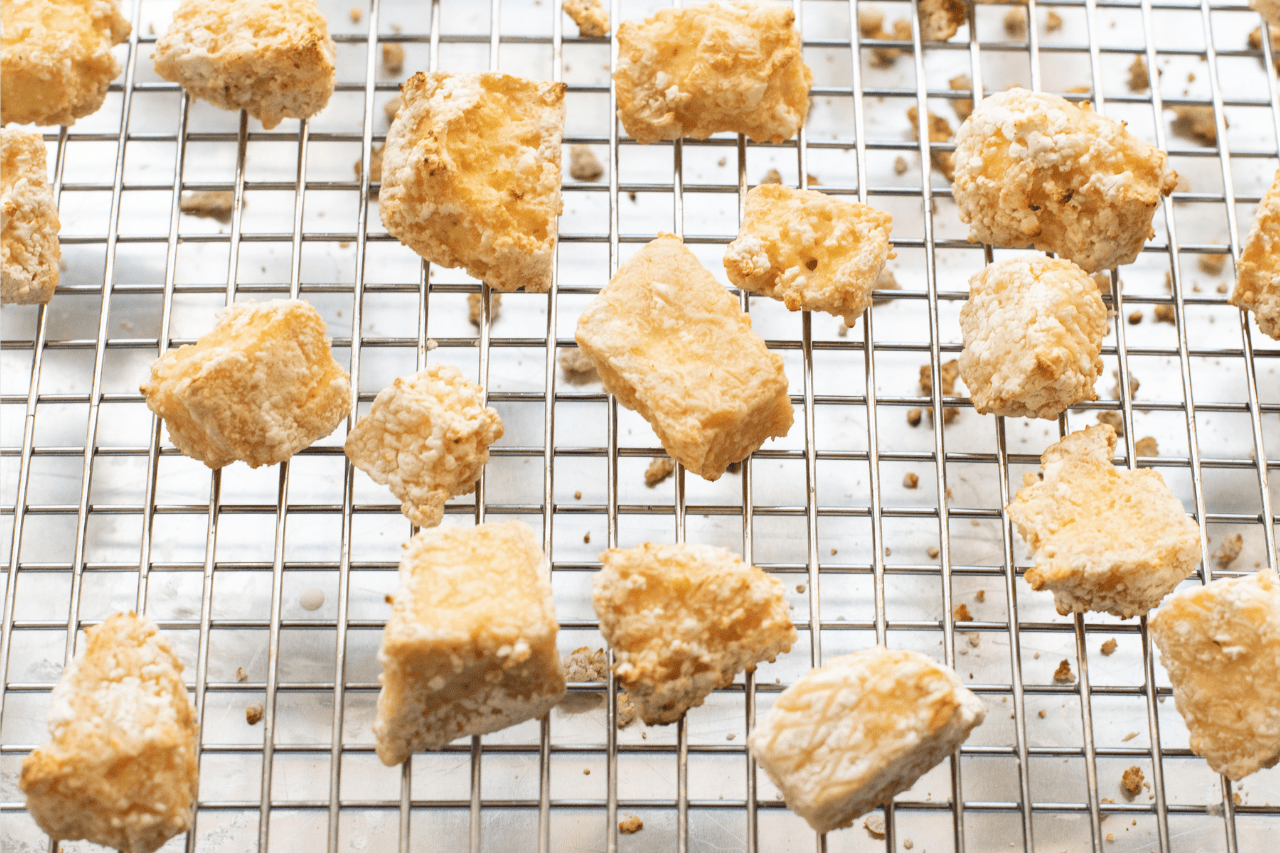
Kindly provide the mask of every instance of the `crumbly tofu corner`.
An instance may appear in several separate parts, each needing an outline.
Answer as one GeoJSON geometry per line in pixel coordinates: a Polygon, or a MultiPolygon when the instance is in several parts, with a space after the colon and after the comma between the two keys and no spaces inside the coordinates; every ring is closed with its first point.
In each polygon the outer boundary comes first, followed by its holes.
{"type": "Polygon", "coordinates": [[[58,236],[60,225],[57,207],[48,178],[46,151],[41,135],[15,128],[2,128],[0,132],[0,183],[2,187],[3,224],[0,233],[0,303],[46,304],[54,294],[59,278],[60,246],[58,236]]]}
{"type": "Polygon", "coordinates": [[[1237,269],[1237,282],[1229,298],[1231,304],[1252,312],[1260,330],[1273,339],[1280,339],[1280,170],[1276,171],[1271,185],[1254,215],[1237,269]]]}

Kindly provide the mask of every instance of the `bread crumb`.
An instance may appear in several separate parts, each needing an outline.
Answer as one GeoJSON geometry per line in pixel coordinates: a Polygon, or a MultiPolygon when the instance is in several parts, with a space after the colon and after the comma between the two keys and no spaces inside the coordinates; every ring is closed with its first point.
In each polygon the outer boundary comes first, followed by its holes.
{"type": "Polygon", "coordinates": [[[967,640],[970,646],[970,647],[977,648],[980,644],[980,633],[975,631],[967,632],[967,640]]]}
{"type": "Polygon", "coordinates": [[[574,495],[574,499],[581,500],[582,496],[582,492],[580,491],[575,491],[574,495]]]}
{"type": "Polygon", "coordinates": [[[255,725],[261,721],[264,715],[264,708],[262,702],[252,702],[246,706],[245,714],[248,725],[255,725]]]}
{"type": "Polygon", "coordinates": [[[1239,791],[1235,791],[1237,792],[1233,792],[1233,803],[1237,805],[1241,805],[1243,803],[1243,799],[1239,791]]]}
{"type": "Polygon", "coordinates": [[[1098,423],[1111,426],[1115,433],[1119,437],[1123,437],[1125,433],[1123,415],[1120,411],[1105,411],[1098,414],[1098,423]]]}
{"type": "Polygon", "coordinates": [[[1225,254],[1200,254],[1197,259],[1197,266],[1203,272],[1210,275],[1217,275],[1221,273],[1225,266],[1228,256],[1225,254]]]}
{"type": "MultiPolygon", "coordinates": [[[[1273,61],[1278,69],[1280,69],[1280,27],[1274,27],[1270,29],[1271,37],[1273,61]]],[[[1254,50],[1262,50],[1262,44],[1261,27],[1252,29],[1247,38],[1249,47],[1254,50]]]]}
{"type": "Polygon", "coordinates": [[[182,213],[205,218],[210,218],[223,223],[230,223],[232,218],[234,202],[234,192],[230,190],[224,191],[196,191],[183,194],[180,203],[180,209],[182,213]]]}
{"type": "Polygon", "coordinates": [[[643,828],[643,822],[637,815],[630,815],[619,822],[618,827],[620,832],[624,834],[633,834],[639,831],[643,828]]]}
{"type": "Polygon", "coordinates": [[[353,6],[349,11],[350,20],[354,23],[360,23],[363,18],[363,11],[360,7],[353,6]]]}
{"type": "MultiPolygon", "coordinates": [[[[952,135],[952,129],[949,122],[944,118],[936,115],[931,112],[927,112],[928,134],[930,144],[950,142],[952,135]]],[[[953,153],[948,151],[933,150],[931,146],[930,158],[936,169],[950,182],[953,178],[953,153]]],[[[907,116],[913,128],[917,141],[919,136],[918,107],[912,106],[907,109],[907,116]]]]}
{"type": "Polygon", "coordinates": [[[1131,798],[1141,792],[1143,784],[1144,778],[1143,772],[1140,767],[1135,765],[1124,771],[1121,781],[1121,785],[1126,794],[1131,798]]]}
{"type": "Polygon", "coordinates": [[[1176,325],[1176,313],[1174,305],[1164,304],[1154,306],[1154,318],[1156,322],[1164,322],[1176,325]]]}
{"type": "Polygon", "coordinates": [[[652,488],[667,479],[674,472],[675,462],[670,457],[655,458],[649,465],[645,472],[645,482],[648,487],[652,488]]]}
{"type": "Polygon", "coordinates": [[[570,150],[570,165],[569,170],[570,176],[576,180],[587,182],[598,182],[604,174],[604,168],[590,147],[586,145],[573,145],[570,150]]]}
{"type": "Polygon", "coordinates": [[[736,740],[736,733],[731,732],[726,734],[726,740],[731,741],[736,740]]]}
{"type": "Polygon", "coordinates": [[[248,676],[243,667],[237,667],[235,677],[237,682],[243,683],[243,682],[247,681],[248,676]]]}
{"type": "Polygon", "coordinates": [[[1176,117],[1171,126],[1174,132],[1180,134],[1185,137],[1198,139],[1206,143],[1212,144],[1217,142],[1217,131],[1213,106],[1184,105],[1171,107],[1176,117]]]}
{"type": "Polygon", "coordinates": [[[1047,15],[1046,24],[1046,30],[1052,32],[1060,30],[1063,25],[1063,19],[1059,14],[1051,10],[1047,15]]]}
{"type": "Polygon", "coordinates": [[[1046,718],[1046,714],[1045,710],[1042,709],[1038,711],[1038,716],[1042,719],[1046,718]]]}
{"type": "Polygon", "coordinates": [[[590,768],[584,768],[582,772],[583,772],[583,775],[588,776],[592,773],[591,772],[590,768]]]}
{"type": "Polygon", "coordinates": [[[1128,323],[1131,325],[1135,325],[1140,324],[1143,318],[1143,315],[1141,311],[1132,311],[1128,317],[1128,323]]]}
{"type": "MultiPolygon", "coordinates": [[[[618,694],[616,710],[616,725],[619,730],[624,729],[636,720],[636,715],[635,709],[628,694],[624,691],[618,694]]],[[[647,739],[647,733],[642,733],[642,737],[647,739]]]]}
{"type": "Polygon", "coordinates": [[[972,617],[966,603],[957,604],[953,609],[953,618],[957,621],[972,621],[972,617]]]}
{"type": "Polygon", "coordinates": [[[1129,68],[1129,75],[1128,86],[1131,91],[1136,93],[1146,91],[1150,86],[1150,78],[1148,68],[1143,56],[1137,55],[1129,68]]]}
{"type": "MultiPolygon", "coordinates": [[[[470,293],[468,297],[468,319],[473,326],[480,327],[482,322],[482,310],[481,293],[470,293]]],[[[490,292],[490,323],[496,322],[501,313],[502,293],[490,292]]]]}
{"type": "Polygon", "coordinates": [[[1006,33],[1015,38],[1025,38],[1027,34],[1028,25],[1026,9],[1020,6],[1016,6],[1008,11],[1004,17],[1003,22],[1006,33]]]}
{"type": "Polygon", "coordinates": [[[975,599],[980,603],[986,601],[986,595],[985,590],[979,589],[975,594],[975,599]]]}
{"type": "Polygon", "coordinates": [[[904,477],[903,482],[903,486],[908,489],[916,489],[918,486],[918,476],[912,472],[908,472],[904,477]]]}
{"type": "Polygon", "coordinates": [[[940,552],[938,548],[932,545],[927,548],[927,553],[930,558],[937,558],[940,552]]]}
{"type": "Polygon", "coordinates": [[[1122,742],[1127,742],[1137,737],[1138,737],[1139,733],[1135,731],[1127,734],[1122,738],[1122,742]]]}
{"type": "Polygon", "coordinates": [[[564,372],[567,381],[573,385],[585,384],[600,379],[595,366],[580,348],[562,348],[557,358],[558,364],[564,372]]]}
{"type": "Polygon", "coordinates": [[[583,541],[585,544],[589,544],[591,540],[591,535],[589,531],[584,534],[583,541]]]}
{"type": "Polygon", "coordinates": [[[1158,442],[1154,437],[1147,436],[1138,440],[1135,444],[1135,455],[1142,457],[1155,457],[1159,455],[1158,442]]]}
{"type": "Polygon", "coordinates": [[[1227,283],[1220,283],[1217,285],[1216,292],[1219,294],[1227,294],[1229,289],[1227,283]]]}
{"type": "Polygon", "coordinates": [[[782,177],[779,171],[775,168],[770,168],[764,175],[759,182],[759,184],[782,184],[782,177]]]}
{"type": "Polygon", "coordinates": [[[922,410],[919,408],[912,408],[907,411],[906,417],[908,424],[914,427],[918,426],[921,421],[922,415],[922,410]]]}
{"type": "Polygon", "coordinates": [[[1110,638],[1102,644],[1101,649],[1102,655],[1109,656],[1114,653],[1117,647],[1117,642],[1114,638],[1110,638]]]}
{"type": "Polygon", "coordinates": [[[1106,841],[1109,842],[1114,842],[1115,838],[1113,833],[1107,833],[1106,837],[1106,841]]]}
{"type": "Polygon", "coordinates": [[[601,0],[564,0],[563,9],[577,25],[581,36],[598,38],[606,36],[609,31],[609,15],[601,0]]]}
{"type": "MultiPolygon", "coordinates": [[[[901,286],[897,281],[893,272],[887,269],[882,269],[874,285],[874,290],[884,291],[895,290],[901,290],[901,286]]],[[[872,297],[872,305],[882,305],[893,301],[893,297],[872,297]]]]}
{"type": "Polygon", "coordinates": [[[1053,675],[1053,680],[1057,683],[1071,683],[1075,681],[1075,676],[1071,668],[1070,662],[1066,659],[1062,659],[1059,664],[1053,675]]]}
{"type": "Polygon", "coordinates": [[[402,99],[400,95],[395,95],[383,105],[384,113],[389,122],[394,121],[402,105],[402,99]]]}
{"type": "MultiPolygon", "coordinates": [[[[960,376],[959,363],[955,358],[941,364],[940,372],[942,397],[955,396],[955,381],[960,376]]],[[[919,381],[923,396],[931,396],[933,391],[931,365],[927,364],[921,366],[919,373],[919,381]]],[[[943,424],[950,424],[959,416],[960,410],[956,408],[944,408],[943,424]]],[[[929,411],[932,419],[933,411],[930,406],[929,411]]]]}
{"type": "MultiPolygon", "coordinates": [[[[961,122],[965,121],[973,111],[973,98],[965,98],[952,100],[952,106],[958,118],[961,122]]],[[[953,91],[972,91],[972,82],[970,76],[962,74],[949,79],[949,88],[953,91]]]]}
{"type": "Polygon", "coordinates": [[[903,842],[903,847],[908,850],[912,849],[915,845],[911,839],[905,839],[903,842]]]}
{"type": "Polygon", "coordinates": [[[874,839],[883,839],[886,835],[886,829],[885,820],[882,814],[874,813],[866,816],[863,821],[864,828],[874,839]]]}
{"type": "Polygon", "coordinates": [[[801,583],[796,585],[795,589],[797,593],[804,593],[807,588],[805,584],[801,583]]]}
{"type": "Polygon", "coordinates": [[[381,44],[381,55],[384,72],[394,75],[401,73],[405,57],[404,47],[398,43],[389,42],[381,44]]]}
{"type": "Polygon", "coordinates": [[[384,602],[388,604],[394,604],[394,596],[391,594],[384,594],[384,602]]]}
{"type": "Polygon", "coordinates": [[[1220,568],[1227,568],[1238,558],[1243,549],[1243,539],[1241,534],[1237,533],[1224,538],[1219,548],[1213,555],[1216,563],[1220,568]]]}

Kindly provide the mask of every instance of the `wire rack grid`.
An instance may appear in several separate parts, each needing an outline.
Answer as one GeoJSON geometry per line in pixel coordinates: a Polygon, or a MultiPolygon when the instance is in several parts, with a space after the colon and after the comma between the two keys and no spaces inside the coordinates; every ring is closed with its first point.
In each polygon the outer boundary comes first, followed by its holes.
{"type": "MultiPolygon", "coordinates": [[[[1187,584],[1276,562],[1270,444],[1280,440],[1276,347],[1225,301],[1244,228],[1277,163],[1280,120],[1270,39],[1247,47],[1258,17],[1240,3],[1104,2],[977,6],[951,43],[864,38],[853,1],[794,3],[815,82],[810,122],[793,143],[758,147],[737,136],[639,147],[619,132],[609,76],[618,59],[612,40],[572,37],[556,2],[322,1],[339,47],[339,87],[325,113],[266,132],[247,118],[194,102],[151,71],[150,47],[177,4],[171,0],[124,2],[134,30],[121,52],[124,70],[99,114],[46,136],[63,224],[63,282],[48,308],[7,307],[0,319],[0,522],[9,545],[0,647],[0,829],[6,850],[48,850],[16,787],[22,758],[43,739],[48,695],[82,628],[125,608],[147,613],[166,630],[186,665],[202,728],[197,826],[165,850],[952,850],[1260,851],[1279,827],[1280,775],[1267,770],[1234,787],[1192,754],[1143,621],[1061,616],[1021,578],[1028,560],[1002,508],[1048,442],[1101,416],[1123,425],[1122,464],[1157,466],[1200,523],[1203,570],[1187,584]],[[339,359],[348,358],[358,412],[392,379],[437,358],[475,372],[508,427],[474,496],[451,503],[446,523],[522,517],[543,531],[565,651],[604,647],[589,599],[599,548],[655,539],[725,544],[784,581],[801,639],[791,653],[742,677],[672,727],[618,726],[615,683],[576,683],[552,715],[384,769],[373,754],[370,726],[378,684],[374,657],[408,524],[386,494],[346,465],[339,432],[274,469],[209,471],[176,453],[136,390],[159,351],[193,341],[230,300],[306,297],[327,319],[339,359]],[[937,165],[951,143],[914,139],[904,109],[945,113],[971,94],[956,76],[987,93],[1015,84],[1084,98],[1165,149],[1187,180],[1161,209],[1145,253],[1111,280],[1112,325],[1103,354],[1116,379],[1114,395],[1045,424],[980,416],[936,381],[922,394],[917,373],[925,364],[936,378],[959,350],[958,314],[968,275],[1007,252],[969,244],[937,165]],[[756,328],[785,360],[797,416],[792,432],[713,485],[684,474],[647,489],[643,466],[663,453],[648,425],[601,391],[557,370],[578,313],[623,260],[661,230],[677,232],[714,272],[742,216],[746,190],[772,167],[786,180],[892,211],[899,289],[884,291],[855,328],[742,295],[756,328]],[[369,163],[388,126],[382,112],[403,76],[416,70],[501,70],[568,83],[567,145],[588,145],[605,159],[605,182],[566,181],[555,284],[547,295],[505,295],[502,305],[461,272],[430,268],[381,230],[369,163]],[[745,735],[781,689],[821,660],[878,642],[926,651],[954,666],[988,705],[987,721],[955,755],[886,808],[883,840],[858,827],[817,839],[745,753],[745,735]],[[233,191],[233,216],[224,227],[182,212],[183,191],[233,191]],[[1189,140],[1167,112],[1194,105],[1212,110],[1213,133],[1189,140]],[[1119,791],[1121,770],[1140,767],[1149,786],[1130,800],[1119,791]],[[378,48],[390,43],[406,50],[404,74],[389,74],[378,48]],[[1129,89],[1126,69],[1141,56],[1154,87],[1129,89]],[[260,726],[248,725],[243,709],[257,700],[266,710],[260,726]],[[640,833],[620,834],[620,817],[642,817],[640,833]],[[1074,680],[1052,677],[1065,660],[1074,680]]],[[[662,4],[612,2],[611,21],[640,18],[662,4]]],[[[875,5],[915,22],[918,0],[875,5]]]]}

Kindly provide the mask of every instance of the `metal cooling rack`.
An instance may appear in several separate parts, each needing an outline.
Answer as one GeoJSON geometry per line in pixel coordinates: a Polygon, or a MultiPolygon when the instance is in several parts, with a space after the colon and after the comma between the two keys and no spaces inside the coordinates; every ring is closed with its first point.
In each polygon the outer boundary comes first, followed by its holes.
{"type": "MultiPolygon", "coordinates": [[[[125,69],[100,113],[46,136],[63,224],[63,280],[49,308],[6,307],[0,320],[0,526],[10,545],[0,639],[0,833],[5,851],[48,849],[26,812],[16,785],[22,757],[44,739],[47,698],[81,628],[123,608],[144,611],[166,630],[185,662],[202,727],[200,796],[195,830],[165,850],[584,850],[1247,851],[1267,849],[1279,827],[1280,773],[1266,770],[1233,787],[1192,754],[1143,621],[1061,616],[1021,578],[1028,559],[1001,508],[1057,435],[1113,411],[1125,424],[1121,464],[1156,466],[1200,522],[1205,570],[1187,584],[1276,563],[1272,446],[1280,441],[1278,349],[1225,300],[1248,221],[1277,164],[1280,118],[1270,45],[1246,48],[1259,17],[1238,2],[1028,2],[1026,36],[1004,30],[1008,5],[981,5],[950,44],[861,39],[853,1],[795,3],[815,81],[810,120],[797,141],[773,148],[727,137],[643,147],[620,138],[608,76],[617,59],[610,40],[576,38],[555,0],[482,4],[416,0],[321,0],[339,46],[339,86],[329,107],[309,123],[284,122],[276,131],[191,100],[155,75],[148,58],[176,0],[124,0],[134,33],[120,50],[125,69]],[[670,538],[726,545],[785,581],[801,638],[792,652],[712,696],[676,727],[617,729],[614,684],[581,683],[551,716],[384,769],[371,749],[377,645],[408,524],[388,494],[345,465],[339,432],[274,469],[210,471],[173,451],[136,389],[159,350],[193,341],[229,300],[306,297],[327,319],[339,360],[349,359],[360,410],[392,379],[439,357],[481,377],[507,426],[475,497],[453,502],[446,524],[520,516],[541,530],[552,565],[563,652],[603,646],[589,599],[600,548],[670,538]],[[917,369],[956,357],[966,278],[1004,251],[968,244],[948,191],[903,116],[909,105],[950,118],[957,73],[989,92],[1015,83],[1063,94],[1083,86],[1096,107],[1166,149],[1187,180],[1155,216],[1156,235],[1108,301],[1116,313],[1104,351],[1117,391],[1050,424],[977,416],[963,396],[920,395],[917,369]],[[768,299],[742,298],[758,330],[785,359],[797,416],[792,432],[713,485],[683,474],[648,490],[641,472],[662,450],[646,424],[591,384],[575,385],[555,366],[581,309],[624,259],[661,230],[675,231],[713,271],[740,218],[746,189],[772,167],[791,185],[811,185],[894,212],[899,283],[850,331],[828,315],[790,314],[768,299]],[[484,298],[478,328],[468,323],[466,298],[485,289],[458,271],[428,268],[382,230],[366,162],[388,128],[382,107],[409,72],[494,69],[569,83],[566,144],[589,144],[607,164],[603,183],[566,182],[556,283],[549,295],[507,295],[498,315],[484,298]],[[821,659],[876,643],[920,649],[952,664],[988,705],[988,718],[961,750],[888,808],[883,841],[857,826],[818,840],[746,756],[745,735],[781,689],[821,659]],[[233,190],[234,216],[226,227],[180,213],[181,191],[233,190]],[[1210,105],[1217,142],[1173,134],[1167,107],[1210,105]],[[1126,69],[1137,55],[1162,72],[1156,91],[1130,92],[1126,69]],[[404,74],[385,74],[377,47],[389,42],[406,48],[404,74]],[[1136,764],[1149,785],[1132,801],[1120,795],[1119,773],[1136,764]],[[1214,558],[1222,538],[1240,533],[1244,552],[1225,568],[1214,558]],[[959,416],[906,425],[909,409],[943,410],[959,416]],[[1137,459],[1136,438],[1157,437],[1159,456],[1137,459]],[[891,69],[871,64],[874,50],[902,49],[891,69]],[[642,817],[640,833],[619,835],[620,817],[642,817]],[[243,719],[251,701],[267,708],[259,727],[243,719]],[[1077,678],[1062,685],[1051,674],[1065,659],[1077,678]]],[[[658,4],[613,2],[611,21],[646,16],[658,4]]],[[[886,19],[915,20],[915,3],[883,2],[886,19]]]]}

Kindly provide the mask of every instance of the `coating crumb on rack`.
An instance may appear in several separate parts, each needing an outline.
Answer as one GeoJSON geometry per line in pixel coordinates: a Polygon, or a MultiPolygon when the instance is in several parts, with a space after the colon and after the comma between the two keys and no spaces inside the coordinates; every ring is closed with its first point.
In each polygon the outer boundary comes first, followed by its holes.
{"type": "Polygon", "coordinates": [[[635,721],[637,715],[635,708],[628,693],[624,691],[618,693],[616,709],[616,725],[619,730],[625,729],[635,721]]]}
{"type": "Polygon", "coordinates": [[[236,682],[241,683],[246,682],[248,677],[243,667],[238,667],[235,674],[236,682]]]}
{"type": "Polygon", "coordinates": [[[1229,299],[1230,304],[1252,312],[1260,330],[1273,339],[1280,339],[1280,170],[1276,171],[1271,185],[1254,215],[1237,268],[1237,281],[1229,299]]]}
{"type": "Polygon", "coordinates": [[[775,168],[769,168],[761,178],[759,182],[760,185],[769,184],[782,184],[782,174],[775,168]]]}
{"type": "MultiPolygon", "coordinates": [[[[952,138],[952,129],[949,122],[943,117],[927,112],[929,141],[931,145],[930,159],[936,169],[949,181],[953,180],[954,168],[953,152],[948,151],[936,150],[931,147],[935,143],[948,143],[952,138]]],[[[919,140],[918,107],[913,105],[907,109],[907,117],[913,129],[913,138],[919,140]]]]}
{"type": "Polygon", "coordinates": [[[578,385],[600,380],[599,376],[593,363],[579,348],[561,348],[557,357],[558,364],[563,371],[568,382],[573,385],[578,385]]]}
{"type": "Polygon", "coordinates": [[[609,29],[609,14],[601,0],[563,0],[563,10],[579,26],[579,32],[582,37],[602,38],[608,35],[609,29]]]}
{"type": "MultiPolygon", "coordinates": [[[[959,362],[955,358],[940,364],[941,390],[943,398],[955,396],[955,382],[960,376],[959,362]]],[[[930,363],[920,366],[919,373],[919,383],[922,395],[928,397],[932,396],[932,369],[930,363]]],[[[960,413],[960,408],[944,407],[943,424],[950,424],[958,418],[960,413]]],[[[912,409],[908,411],[908,422],[915,427],[919,422],[919,410],[912,409]]],[[[928,409],[931,420],[934,414],[931,405],[928,409]]]]}
{"type": "Polygon", "coordinates": [[[675,462],[668,457],[653,459],[645,471],[644,479],[647,487],[653,488],[668,478],[674,472],[675,462]]]}
{"type": "Polygon", "coordinates": [[[638,816],[633,814],[628,816],[619,822],[618,827],[620,833],[625,834],[633,834],[640,831],[644,825],[642,820],[638,816]]]}
{"type": "Polygon", "coordinates": [[[1159,304],[1153,307],[1153,314],[1155,322],[1164,322],[1172,325],[1176,325],[1176,310],[1174,306],[1170,304],[1159,304]]]}
{"type": "Polygon", "coordinates": [[[1097,418],[1099,424],[1110,426],[1118,437],[1124,437],[1125,433],[1125,429],[1123,413],[1118,411],[1106,411],[1098,413],[1097,418]]]}
{"type": "Polygon", "coordinates": [[[189,215],[217,220],[225,225],[232,221],[234,206],[234,191],[228,190],[212,190],[210,191],[195,191],[183,193],[180,202],[180,211],[189,215]]]}
{"type": "Polygon", "coordinates": [[[59,240],[60,223],[57,206],[48,177],[46,148],[40,134],[13,128],[1,128],[0,133],[0,183],[2,190],[3,225],[0,231],[0,304],[47,304],[54,294],[59,280],[61,252],[59,240]]]}
{"type": "Polygon", "coordinates": [[[245,712],[246,722],[250,725],[256,725],[263,719],[264,713],[264,707],[262,703],[257,701],[249,703],[246,707],[245,712]]]}
{"type": "Polygon", "coordinates": [[[1140,439],[1135,442],[1135,454],[1140,457],[1155,457],[1159,456],[1159,448],[1157,440],[1153,437],[1147,436],[1140,439]]]}
{"type": "MultiPolygon", "coordinates": [[[[973,98],[956,98],[951,103],[959,121],[963,122],[973,113],[973,98]]],[[[969,75],[963,74],[949,79],[949,88],[954,91],[972,92],[972,82],[969,75]]]]}
{"type": "Polygon", "coordinates": [[[1138,93],[1145,92],[1150,86],[1150,77],[1145,58],[1141,55],[1137,55],[1128,69],[1128,87],[1131,92],[1138,93]]]}
{"type": "Polygon", "coordinates": [[[562,661],[566,682],[606,682],[608,670],[606,653],[604,649],[597,649],[593,651],[588,647],[584,646],[575,650],[569,655],[564,657],[562,661]]]}
{"type": "Polygon", "coordinates": [[[953,37],[959,29],[968,19],[968,4],[963,0],[921,0],[918,7],[918,12],[921,37],[923,41],[946,41],[953,37]]]}
{"type": "Polygon", "coordinates": [[[388,122],[393,122],[403,104],[403,98],[399,95],[395,95],[384,104],[383,110],[388,122]]]}
{"type": "Polygon", "coordinates": [[[1127,318],[1129,325],[1136,325],[1140,324],[1143,318],[1143,315],[1141,311],[1132,311],[1127,318]]]}
{"type": "MultiPolygon", "coordinates": [[[[482,312],[483,306],[481,294],[477,293],[470,293],[467,298],[468,308],[468,320],[474,326],[480,328],[483,320],[482,312]]],[[[491,324],[497,321],[501,313],[502,294],[497,292],[490,292],[489,319],[491,324]]]]}
{"type": "Polygon", "coordinates": [[[1237,559],[1243,550],[1244,542],[1241,534],[1238,533],[1224,537],[1218,549],[1213,555],[1214,560],[1219,568],[1227,568],[1237,559]]]}
{"type": "Polygon", "coordinates": [[[352,6],[349,11],[349,17],[352,22],[357,24],[361,22],[363,18],[363,10],[357,6],[352,6]]]}
{"type": "MultiPolygon", "coordinates": [[[[914,407],[909,409],[906,414],[906,417],[908,424],[914,427],[920,424],[922,417],[922,409],[914,407]]],[[[951,409],[944,410],[949,414],[954,410],[951,409]]]]}
{"type": "MultiPolygon", "coordinates": [[[[382,170],[384,145],[371,145],[370,170],[370,183],[380,183],[382,178],[382,170]]],[[[363,159],[358,159],[353,165],[354,171],[358,180],[362,177],[363,159]]]]}
{"type": "Polygon", "coordinates": [[[1075,681],[1075,677],[1068,659],[1062,659],[1053,674],[1053,681],[1056,683],[1071,683],[1075,681]]]}
{"type": "Polygon", "coordinates": [[[604,176],[604,167],[588,145],[573,145],[570,150],[570,162],[569,173],[573,179],[586,182],[597,182],[604,176]]]}
{"type": "Polygon", "coordinates": [[[1229,256],[1226,254],[1200,254],[1197,258],[1197,265],[1200,271],[1210,275],[1219,275],[1224,269],[1229,256]]]}
{"type": "Polygon", "coordinates": [[[886,824],[884,816],[879,813],[873,813],[866,816],[863,821],[864,827],[871,837],[877,839],[884,839],[886,836],[886,824]]]}
{"type": "Polygon", "coordinates": [[[1175,114],[1175,118],[1171,125],[1173,131],[1186,138],[1195,139],[1211,144],[1216,143],[1217,139],[1217,130],[1213,106],[1184,105],[1169,107],[1175,114]]]}
{"type": "Polygon", "coordinates": [[[909,489],[917,489],[919,482],[918,474],[917,476],[914,472],[908,472],[904,475],[903,484],[904,488],[909,489]]]}
{"type": "Polygon", "coordinates": [[[975,592],[974,598],[977,602],[981,603],[985,602],[986,598],[986,594],[985,590],[980,589],[975,592]]]}
{"type": "MultiPolygon", "coordinates": [[[[879,276],[876,280],[874,286],[874,291],[899,291],[902,289],[893,272],[888,269],[882,269],[879,276]]],[[[891,303],[895,298],[891,296],[876,296],[873,294],[871,302],[875,306],[891,303]]]]}
{"type": "Polygon", "coordinates": [[[1143,786],[1144,776],[1142,769],[1135,765],[1130,767],[1123,772],[1120,784],[1127,797],[1131,799],[1141,792],[1143,786]]]}
{"type": "Polygon", "coordinates": [[[968,604],[962,603],[953,607],[953,619],[956,621],[971,621],[972,617],[967,605],[968,604]]]}
{"type": "MultiPolygon", "coordinates": [[[[864,39],[910,41],[912,37],[912,30],[909,20],[898,19],[894,22],[892,31],[885,31],[884,26],[884,13],[874,7],[863,7],[858,14],[859,31],[864,39]]],[[[877,47],[872,49],[871,65],[875,67],[884,68],[891,67],[902,53],[901,49],[877,47]]]]}
{"type": "Polygon", "coordinates": [[[1051,32],[1059,31],[1063,25],[1063,18],[1057,12],[1050,10],[1047,15],[1045,27],[1046,31],[1051,32]]]}
{"type": "Polygon", "coordinates": [[[405,59],[405,50],[402,44],[394,42],[386,42],[381,45],[381,56],[384,73],[397,75],[402,72],[405,59]]]}
{"type": "MultiPolygon", "coordinates": [[[[1270,28],[1271,37],[1270,37],[1273,62],[1279,71],[1280,69],[1280,26],[1270,28]]],[[[1262,29],[1260,27],[1252,29],[1247,38],[1248,45],[1251,49],[1261,51],[1262,49],[1262,29]]]]}
{"type": "Polygon", "coordinates": [[[908,165],[906,161],[903,157],[899,156],[895,158],[894,165],[894,170],[895,174],[900,175],[905,174],[908,170],[908,165]]]}
{"type": "Polygon", "coordinates": [[[1114,653],[1117,647],[1117,642],[1114,638],[1110,638],[1101,644],[1101,651],[1104,656],[1109,656],[1114,653]]]}
{"type": "Polygon", "coordinates": [[[1027,10],[1020,6],[1015,6],[1006,13],[1003,20],[1003,25],[1007,34],[1014,38],[1025,39],[1028,33],[1028,23],[1027,10]]]}

